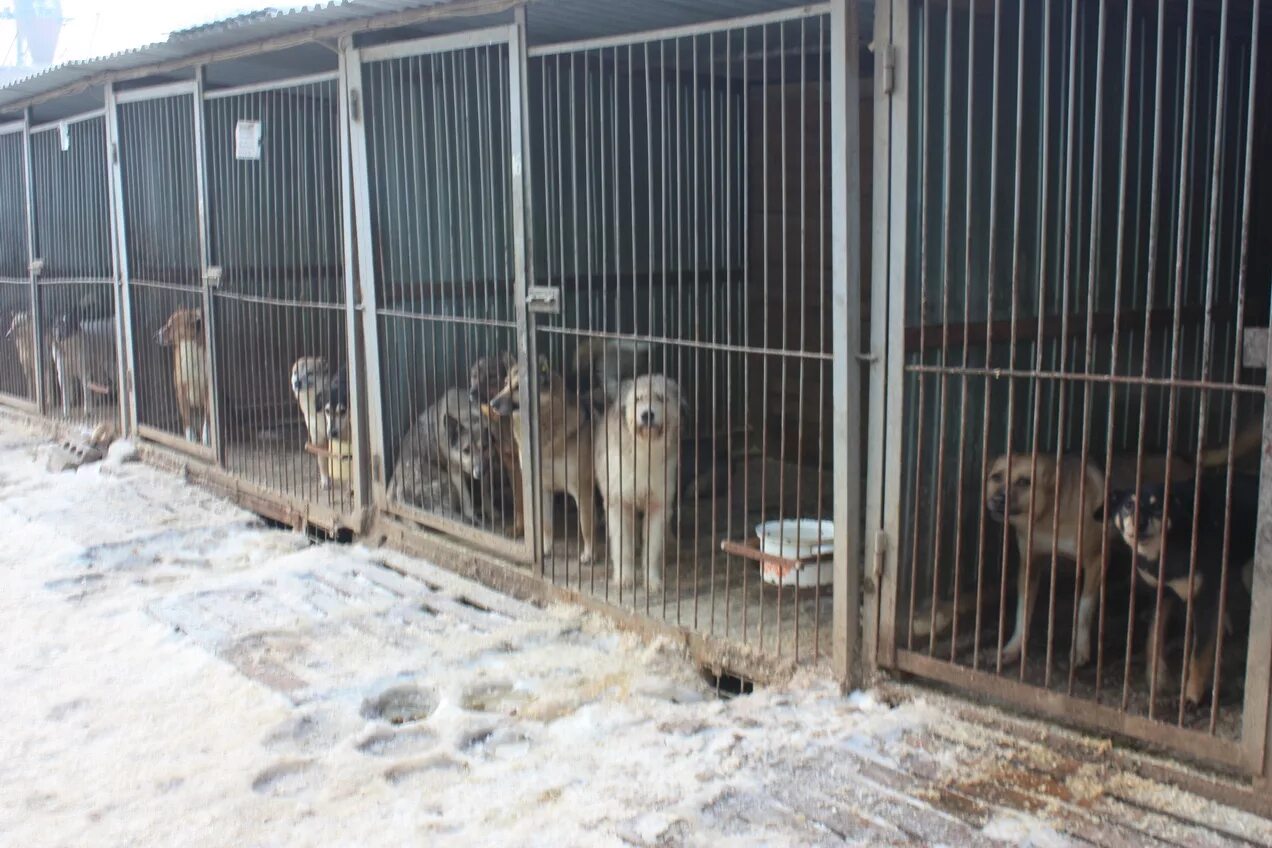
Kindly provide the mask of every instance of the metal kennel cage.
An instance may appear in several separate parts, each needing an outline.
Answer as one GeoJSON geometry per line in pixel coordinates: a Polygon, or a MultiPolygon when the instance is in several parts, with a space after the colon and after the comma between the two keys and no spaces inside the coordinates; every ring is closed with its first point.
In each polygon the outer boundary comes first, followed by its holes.
{"type": "Polygon", "coordinates": [[[207,265],[205,270],[210,304],[210,333],[221,458],[225,471],[265,494],[332,526],[359,508],[357,386],[350,366],[345,256],[344,183],[339,73],[332,71],[306,77],[205,91],[203,98],[203,154],[206,169],[207,265]],[[295,371],[302,359],[304,375],[295,371]]]}
{"type": "MultiPolygon", "coordinates": [[[[350,61],[355,185],[365,186],[357,208],[371,422],[372,476],[378,502],[393,514],[476,541],[525,562],[531,555],[524,534],[514,533],[514,486],[525,486],[530,459],[509,465],[494,460],[474,475],[461,470],[466,453],[490,456],[492,440],[513,438],[508,425],[489,416],[470,392],[470,369],[480,358],[518,357],[524,350],[522,327],[524,209],[515,175],[521,172],[519,45],[511,26],[354,50],[350,61]]],[[[534,427],[526,415],[523,436],[534,427]]]]}
{"type": "Polygon", "coordinates": [[[534,232],[533,285],[557,301],[552,313],[533,312],[535,350],[563,391],[541,394],[540,424],[564,433],[576,417],[592,421],[593,437],[554,461],[613,482],[591,507],[597,514],[593,561],[581,563],[580,506],[562,497],[548,470],[536,476],[537,516],[557,512],[553,550],[544,556],[545,579],[628,610],[788,663],[825,659],[831,648],[834,517],[831,196],[831,42],[829,6],[818,6],[664,31],[529,49],[528,106],[534,232]],[[608,422],[608,414],[626,415],[652,394],[651,414],[667,417],[662,454],[628,425],[608,422]],[[759,550],[756,526],[791,521],[790,560],[808,558],[800,572],[759,550]],[[658,555],[655,523],[666,522],[665,544],[658,555]],[[623,486],[637,493],[626,501],[615,490],[623,486]]]}
{"type": "MultiPolygon", "coordinates": [[[[1267,246],[1269,172],[1257,154],[1269,139],[1267,9],[1264,2],[1061,3],[896,1],[877,5],[876,46],[888,67],[879,174],[889,180],[876,256],[875,348],[888,354],[875,371],[872,441],[880,444],[869,496],[879,577],[877,663],[1243,771],[1259,773],[1264,765],[1272,646],[1267,503],[1266,357],[1249,344],[1268,323],[1272,256],[1267,246]],[[1155,483],[1178,495],[1164,553],[1137,561],[1113,521],[1116,492],[1155,483]],[[1015,640],[1020,578],[1041,587],[1015,640]],[[1091,635],[1090,663],[1079,656],[1083,630],[1091,635]],[[1243,433],[1253,433],[1250,455],[1241,455],[1243,433]],[[1258,545],[1251,567],[1236,558],[1258,545]],[[1213,670],[1203,662],[1214,642],[1213,670]]],[[[1139,523],[1153,502],[1143,495],[1132,520],[1139,523]]]]}
{"type": "Polygon", "coordinates": [[[24,409],[34,409],[37,401],[37,387],[44,364],[36,360],[36,337],[32,311],[32,294],[27,214],[27,165],[24,121],[0,125],[0,220],[6,222],[0,236],[0,327],[6,335],[0,350],[0,399],[24,409]]]}
{"type": "Polygon", "coordinates": [[[207,329],[212,321],[204,282],[203,199],[198,127],[199,107],[197,85],[193,82],[110,94],[116,174],[121,273],[125,292],[131,412],[139,433],[146,438],[214,460],[217,438],[207,329]]]}
{"type": "Polygon", "coordinates": [[[55,396],[45,397],[45,412],[66,422],[85,425],[121,422],[123,397],[119,352],[118,305],[105,111],[96,111],[29,128],[33,233],[33,260],[39,320],[37,333],[53,367],[55,396]]]}

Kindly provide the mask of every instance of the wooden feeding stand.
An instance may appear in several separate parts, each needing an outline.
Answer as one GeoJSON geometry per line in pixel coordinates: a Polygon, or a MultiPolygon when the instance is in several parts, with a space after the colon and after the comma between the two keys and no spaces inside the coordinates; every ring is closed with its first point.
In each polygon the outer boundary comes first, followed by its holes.
{"type": "Polygon", "coordinates": [[[754,537],[744,541],[722,540],[720,546],[724,553],[761,563],[762,575],[767,577],[766,581],[783,588],[804,589],[814,589],[821,585],[826,585],[819,579],[821,569],[829,566],[830,560],[827,554],[819,552],[800,558],[788,558],[763,551],[759,537],[754,537]],[[811,576],[811,580],[806,583],[801,583],[801,571],[811,576]]]}

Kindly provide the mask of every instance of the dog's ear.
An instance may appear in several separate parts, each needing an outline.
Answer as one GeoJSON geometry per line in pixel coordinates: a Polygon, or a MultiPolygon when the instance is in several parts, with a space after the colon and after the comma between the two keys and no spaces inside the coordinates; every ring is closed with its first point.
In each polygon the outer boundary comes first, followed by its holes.
{"type": "Polygon", "coordinates": [[[196,331],[202,334],[203,330],[203,314],[201,309],[195,309],[193,312],[193,320],[196,331]]]}
{"type": "Polygon", "coordinates": [[[443,419],[443,425],[448,445],[452,447],[456,446],[458,442],[460,429],[458,421],[449,415],[446,415],[443,419]]]}

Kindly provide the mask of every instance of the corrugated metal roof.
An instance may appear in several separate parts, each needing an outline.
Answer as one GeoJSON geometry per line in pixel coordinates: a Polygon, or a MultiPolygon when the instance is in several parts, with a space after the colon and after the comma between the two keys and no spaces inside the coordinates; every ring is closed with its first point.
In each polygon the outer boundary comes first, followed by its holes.
{"type": "MultiPolygon", "coordinates": [[[[158,65],[175,63],[224,50],[244,47],[322,27],[338,27],[395,13],[460,4],[460,0],[347,0],[281,10],[268,8],[173,32],[167,40],[99,58],[68,62],[0,87],[0,111],[80,85],[91,79],[121,75],[158,65]]],[[[553,43],[740,16],[777,9],[809,5],[806,0],[592,0],[527,0],[527,39],[533,44],[553,43]]],[[[449,22],[441,21],[425,29],[441,32],[472,24],[470,20],[449,22]]],[[[872,2],[864,0],[863,32],[868,32],[872,2]]],[[[490,10],[499,9],[498,0],[492,0],[490,10]]]]}
{"type": "Polygon", "coordinates": [[[194,57],[219,50],[241,46],[322,26],[332,26],[392,13],[449,4],[456,0],[340,0],[340,1],[281,10],[267,9],[235,16],[171,33],[167,40],[101,57],[63,63],[0,87],[0,109],[72,86],[96,75],[127,72],[152,65],[194,57]]]}

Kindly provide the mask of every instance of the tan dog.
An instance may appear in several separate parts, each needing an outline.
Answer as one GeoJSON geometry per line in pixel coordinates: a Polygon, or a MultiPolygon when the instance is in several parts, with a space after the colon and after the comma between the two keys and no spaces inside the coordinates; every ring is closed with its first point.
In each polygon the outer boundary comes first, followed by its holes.
{"type": "MultiPolygon", "coordinates": [[[[568,391],[562,378],[548,369],[545,361],[540,360],[539,377],[539,431],[542,492],[565,492],[573,498],[578,510],[581,538],[580,563],[591,563],[594,547],[595,476],[593,465],[593,438],[591,422],[581,409],[578,400],[568,391]]],[[[520,365],[512,364],[504,389],[491,399],[489,406],[498,415],[511,417],[513,435],[519,455],[524,455],[521,426],[522,382],[520,365]]],[[[545,505],[542,518],[541,537],[545,554],[550,552],[554,537],[551,505],[545,505]]]]}
{"type": "Polygon", "coordinates": [[[185,436],[189,442],[200,438],[204,445],[210,444],[209,392],[210,386],[202,309],[188,308],[174,311],[166,323],[154,336],[158,344],[172,349],[173,361],[173,389],[185,436]]]}
{"type": "Polygon", "coordinates": [[[612,579],[634,587],[637,571],[646,573],[647,588],[652,591],[662,587],[662,568],[668,520],[674,509],[679,480],[680,423],[682,402],[678,384],[663,375],[641,376],[624,384],[617,400],[608,409],[596,430],[595,462],[598,486],[605,501],[612,579]],[[643,516],[643,549],[644,569],[637,566],[637,515],[643,516]]]}
{"type": "MultiPolygon", "coordinates": [[[[19,361],[26,378],[30,398],[34,399],[36,395],[37,365],[34,326],[30,312],[15,312],[6,334],[14,343],[19,361]]],[[[44,396],[46,400],[51,399],[53,391],[52,355],[51,349],[46,342],[45,349],[43,380],[44,396]]]]}
{"type": "Polygon", "coordinates": [[[488,403],[503,390],[514,361],[511,354],[504,352],[493,356],[480,358],[470,368],[469,398],[479,405],[490,424],[493,447],[508,477],[513,501],[513,517],[512,536],[521,537],[524,531],[524,515],[521,467],[511,417],[494,414],[488,403]]]}
{"type": "Polygon", "coordinates": [[[1103,524],[1094,517],[1104,500],[1104,474],[1090,461],[1084,467],[1079,457],[1064,456],[1057,462],[1054,456],[1023,454],[997,457],[989,469],[986,485],[986,509],[995,520],[1008,522],[1014,530],[1020,559],[1017,586],[1017,606],[1014,632],[1002,652],[1003,662],[1012,663],[1019,659],[1030,613],[1033,609],[1044,567],[1025,568],[1029,558],[1051,557],[1053,538],[1057,554],[1075,562],[1082,587],[1079,601],[1075,653],[1076,665],[1083,666],[1091,659],[1091,628],[1100,586],[1103,524]]]}
{"type": "MultiPolygon", "coordinates": [[[[1032,540],[1032,558],[1051,558],[1052,530],[1054,524],[1057,554],[1075,562],[1082,582],[1075,637],[1075,662],[1084,667],[1091,658],[1090,634],[1100,587],[1100,560],[1106,523],[1097,516],[1103,504],[1105,475],[1090,461],[1085,468],[1086,484],[1079,501],[1083,471],[1079,457],[1064,456],[1057,466],[1056,457],[1038,454],[1031,481],[1032,455],[1022,454],[1012,456],[1009,481],[1007,477],[1008,456],[997,456],[989,470],[986,487],[986,507],[992,518],[1009,521],[1014,530],[1021,561],[1018,577],[1017,609],[1014,633],[1002,651],[1005,663],[1018,660],[1027,620],[1033,608],[1043,568],[1031,568],[1027,587],[1024,563],[1028,540],[1032,540]],[[1033,494],[1033,518],[1029,516],[1031,490],[1033,494]],[[1059,497],[1056,501],[1056,478],[1059,474],[1059,497]]],[[[1178,481],[1193,477],[1193,466],[1182,458],[1157,455],[1145,456],[1140,463],[1134,455],[1114,456],[1108,475],[1111,487],[1133,487],[1138,473],[1143,482],[1162,482],[1169,464],[1172,479],[1178,481]]],[[[1203,467],[1226,463],[1227,448],[1203,453],[1203,467]]]]}
{"type": "MultiPolygon", "coordinates": [[[[332,384],[332,375],[325,358],[316,356],[305,356],[295,362],[291,371],[290,386],[305,423],[308,443],[316,448],[326,448],[329,442],[327,420],[323,409],[332,384]]],[[[321,487],[328,490],[331,486],[328,459],[321,455],[315,455],[319,470],[321,487]]]]}

